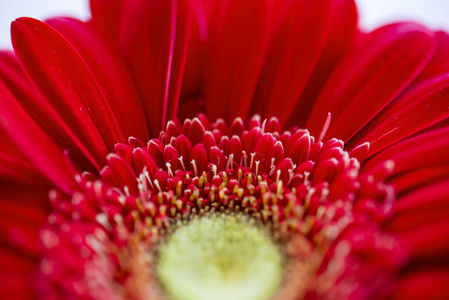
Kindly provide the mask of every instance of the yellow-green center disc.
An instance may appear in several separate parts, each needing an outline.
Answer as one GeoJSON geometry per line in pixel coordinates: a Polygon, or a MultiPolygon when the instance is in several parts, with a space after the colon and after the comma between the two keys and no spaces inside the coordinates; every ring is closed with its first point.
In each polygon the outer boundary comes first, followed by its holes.
{"type": "Polygon", "coordinates": [[[156,272],[168,297],[173,300],[227,300],[231,299],[246,300],[268,300],[277,292],[283,274],[282,261],[282,256],[278,248],[264,231],[253,225],[245,218],[241,216],[218,215],[220,216],[204,217],[199,220],[193,220],[186,225],[176,230],[166,243],[159,248],[159,256],[156,272]]]}

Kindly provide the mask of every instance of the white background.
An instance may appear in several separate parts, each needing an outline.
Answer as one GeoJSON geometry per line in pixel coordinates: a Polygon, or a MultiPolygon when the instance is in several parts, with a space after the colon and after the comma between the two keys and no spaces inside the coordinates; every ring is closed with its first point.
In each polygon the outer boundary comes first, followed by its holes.
{"type": "MultiPolygon", "coordinates": [[[[390,22],[396,21],[413,20],[424,24],[433,29],[444,29],[449,31],[449,0],[355,0],[358,4],[360,16],[360,23],[362,28],[368,30],[390,22]]],[[[41,19],[62,15],[76,17],[85,20],[89,18],[89,14],[88,0],[0,0],[0,49],[11,48],[9,33],[10,22],[16,18],[22,16],[28,16],[41,19]]]]}

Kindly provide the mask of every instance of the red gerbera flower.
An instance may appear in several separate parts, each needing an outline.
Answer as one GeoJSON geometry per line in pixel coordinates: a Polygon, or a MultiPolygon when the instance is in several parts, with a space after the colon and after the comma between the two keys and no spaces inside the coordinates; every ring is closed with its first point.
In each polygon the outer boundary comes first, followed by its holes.
{"type": "Polygon", "coordinates": [[[1,194],[1,294],[3,298],[86,299],[312,299],[447,298],[449,239],[448,206],[449,168],[449,36],[443,32],[433,32],[416,23],[391,24],[369,33],[357,32],[357,12],[352,0],[247,0],[205,1],[179,0],[91,0],[92,20],[86,23],[65,17],[42,21],[22,17],[11,24],[14,53],[0,52],[1,194]]]}

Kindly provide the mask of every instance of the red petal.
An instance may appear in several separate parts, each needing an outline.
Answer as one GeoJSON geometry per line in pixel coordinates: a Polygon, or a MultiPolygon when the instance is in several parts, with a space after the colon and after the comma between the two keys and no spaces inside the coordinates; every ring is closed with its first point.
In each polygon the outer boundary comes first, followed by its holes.
{"type": "Polygon", "coordinates": [[[186,38],[189,33],[190,16],[191,10],[184,0],[172,0],[168,1],[162,0],[151,1],[139,0],[139,1],[126,1],[123,6],[119,37],[119,48],[130,66],[139,89],[146,111],[151,133],[153,136],[159,133],[169,119],[174,119],[176,110],[182,74],[185,62],[186,38]]]}
{"type": "Polygon", "coordinates": [[[78,52],[90,69],[110,106],[113,114],[120,128],[126,138],[132,136],[145,141],[149,140],[148,129],[140,97],[130,74],[124,63],[117,53],[112,50],[113,46],[101,40],[99,36],[91,26],[74,19],[65,18],[47,20],[46,22],[56,29],[67,38],[72,45],[78,52]]]}
{"type": "Polygon", "coordinates": [[[286,122],[315,66],[323,48],[330,22],[329,13],[329,0],[317,0],[313,1],[304,0],[300,1],[276,1],[275,14],[272,34],[255,93],[251,112],[260,114],[265,117],[277,116],[282,124],[286,122]]]}
{"type": "Polygon", "coordinates": [[[357,17],[357,12],[355,4],[353,0],[343,0],[341,1],[332,1],[332,5],[334,9],[330,10],[331,16],[331,20],[330,29],[327,35],[324,47],[318,62],[314,68],[313,72],[310,76],[309,80],[303,90],[301,95],[290,115],[287,125],[297,125],[304,128],[311,109],[329,76],[337,64],[348,50],[353,45],[356,33],[357,17]]]}
{"type": "Polygon", "coordinates": [[[383,165],[386,161],[390,160],[394,162],[393,173],[389,174],[391,176],[420,169],[449,163],[449,139],[447,139],[449,132],[449,127],[445,127],[440,129],[411,138],[393,146],[387,149],[370,159],[362,166],[362,172],[368,172],[375,169],[378,166],[383,165]]]}
{"type": "Polygon", "coordinates": [[[308,119],[307,127],[314,136],[318,136],[330,111],[332,117],[332,122],[326,137],[336,137],[347,141],[352,136],[409,85],[427,64],[433,53],[435,44],[431,34],[424,28],[416,24],[402,23],[383,27],[365,36],[360,45],[350,53],[334,72],[321,93],[308,119]]]}
{"type": "Polygon", "coordinates": [[[414,83],[418,83],[421,81],[425,81],[433,77],[441,75],[446,73],[449,68],[449,57],[447,54],[449,51],[449,35],[445,32],[435,32],[435,37],[437,44],[437,46],[432,58],[426,67],[421,73],[415,80],[414,83]]]}
{"type": "Polygon", "coordinates": [[[115,143],[124,141],[113,115],[103,95],[91,73],[81,58],[68,42],[52,28],[44,23],[30,18],[20,18],[12,23],[11,29],[12,41],[17,55],[34,81],[61,117],[73,128],[79,127],[87,129],[83,131],[90,135],[92,139],[103,139],[111,152],[115,143]]]}
{"type": "Polygon", "coordinates": [[[90,8],[92,16],[92,22],[104,33],[112,38],[116,38],[117,36],[119,21],[122,7],[124,0],[90,0],[90,8]]]}
{"type": "MultiPolygon", "coordinates": [[[[176,24],[176,34],[173,52],[173,59],[170,80],[167,113],[167,119],[173,120],[177,117],[178,109],[178,101],[180,94],[187,57],[187,53],[189,46],[190,35],[194,20],[193,19],[193,15],[192,6],[198,5],[194,1],[186,0],[178,0],[178,8],[176,24]]],[[[191,77],[191,74],[187,75],[191,77]]]]}
{"type": "Polygon", "coordinates": [[[402,277],[398,287],[397,287],[392,299],[405,299],[409,300],[418,299],[447,299],[449,292],[447,283],[449,282],[449,271],[445,268],[440,268],[430,269],[417,270],[413,272],[408,272],[402,277]]]}
{"type": "Polygon", "coordinates": [[[228,122],[239,116],[245,119],[248,113],[265,51],[268,36],[270,5],[268,0],[227,0],[225,1],[214,1],[214,6],[209,20],[209,38],[205,52],[205,65],[203,81],[203,89],[206,102],[206,113],[210,119],[224,118],[228,122]]]}
{"type": "Polygon", "coordinates": [[[80,132],[79,128],[75,129],[76,134],[69,128],[65,122],[43,97],[29,82],[23,73],[15,57],[11,54],[3,51],[0,55],[0,79],[7,85],[10,92],[14,95],[16,99],[20,99],[20,104],[34,121],[56,141],[69,149],[71,158],[77,162],[77,166],[85,170],[91,169],[92,165],[100,170],[100,163],[104,161],[105,146],[102,140],[97,140],[89,141],[82,132],[80,132]],[[85,145],[90,145],[88,150],[85,145]]]}
{"type": "Polygon", "coordinates": [[[348,143],[348,148],[352,145],[367,141],[371,143],[370,155],[373,155],[389,146],[437,123],[449,117],[449,72],[440,77],[433,79],[418,86],[408,91],[402,95],[391,104],[383,110],[348,143]]]}
{"type": "Polygon", "coordinates": [[[9,137],[37,168],[43,174],[59,188],[68,193],[72,191],[75,184],[67,169],[63,155],[63,149],[55,143],[53,139],[35,123],[19,105],[11,94],[6,88],[2,82],[0,82],[0,90],[3,98],[0,102],[0,124],[9,137]]]}

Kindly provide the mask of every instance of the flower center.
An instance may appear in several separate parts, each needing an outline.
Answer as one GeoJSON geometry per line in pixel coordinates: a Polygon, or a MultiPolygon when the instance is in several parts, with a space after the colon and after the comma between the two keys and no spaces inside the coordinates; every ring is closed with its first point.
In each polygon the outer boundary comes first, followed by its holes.
{"type": "Polygon", "coordinates": [[[210,216],[194,220],[176,230],[159,249],[159,256],[156,271],[164,289],[170,298],[174,300],[208,300],[212,299],[221,300],[231,299],[250,300],[263,300],[270,299],[279,286],[283,272],[282,263],[282,255],[268,235],[261,229],[250,223],[248,218],[241,215],[214,214],[210,216]]]}
{"type": "MultiPolygon", "coordinates": [[[[276,118],[261,122],[260,116],[254,116],[246,124],[238,117],[229,126],[221,119],[212,124],[203,114],[184,123],[168,122],[166,130],[146,144],[131,137],[128,144],[115,144],[115,152],[107,155],[107,165],[96,174],[85,172],[74,176],[80,188],[70,196],[53,189],[49,194],[53,210],[40,234],[44,247],[41,264],[42,286],[64,298],[69,296],[102,299],[195,299],[289,300],[303,298],[309,294],[322,298],[346,298],[359,283],[351,279],[361,274],[366,277],[366,285],[371,286],[370,278],[362,274],[373,274],[362,268],[364,262],[392,245],[392,237],[386,237],[375,225],[388,211],[392,198],[388,187],[371,174],[360,175],[360,162],[343,149],[343,142],[339,140],[317,141],[307,130],[296,128],[284,132],[276,118]],[[376,245],[373,252],[370,245],[376,245]]],[[[354,154],[361,156],[367,149],[362,146],[354,154]]]]}

